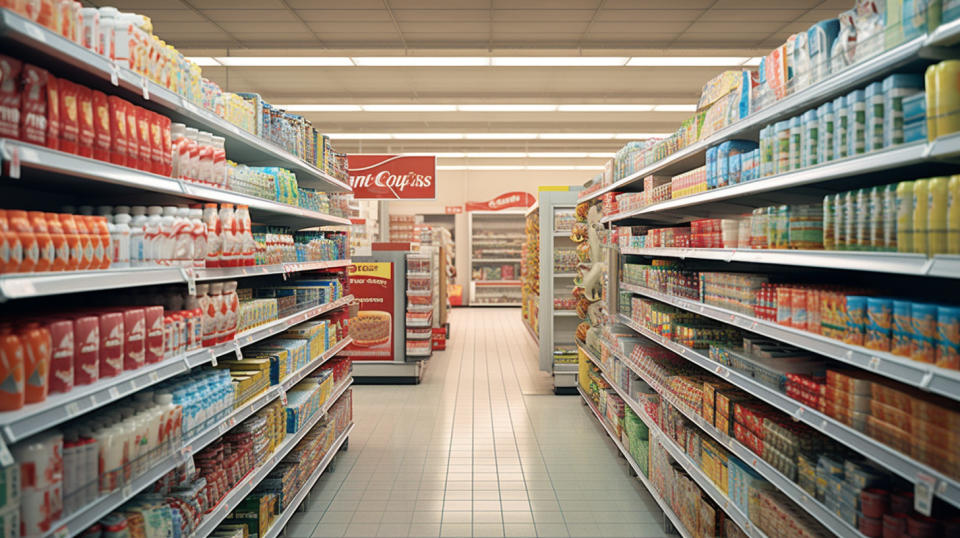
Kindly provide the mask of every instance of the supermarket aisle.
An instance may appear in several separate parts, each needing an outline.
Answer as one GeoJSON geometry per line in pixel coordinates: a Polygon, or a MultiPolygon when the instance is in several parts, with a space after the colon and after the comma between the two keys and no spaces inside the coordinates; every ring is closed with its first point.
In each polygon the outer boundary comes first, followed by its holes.
{"type": "Polygon", "coordinates": [[[518,309],[456,309],[452,322],[454,334],[447,351],[435,356],[420,386],[358,386],[354,389],[355,427],[348,451],[337,458],[335,470],[319,480],[303,513],[297,514],[287,529],[287,536],[297,538],[336,536],[662,536],[661,513],[639,483],[627,476],[624,464],[578,396],[553,396],[549,376],[534,370],[534,345],[520,322],[518,309]]]}

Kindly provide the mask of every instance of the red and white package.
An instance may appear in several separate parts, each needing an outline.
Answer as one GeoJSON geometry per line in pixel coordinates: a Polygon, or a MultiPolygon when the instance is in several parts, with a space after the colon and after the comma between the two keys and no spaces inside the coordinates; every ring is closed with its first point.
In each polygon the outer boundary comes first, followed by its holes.
{"type": "Polygon", "coordinates": [[[99,323],[100,337],[100,378],[112,377],[124,373],[124,316],[122,312],[111,311],[97,313],[99,323]]]}
{"type": "Polygon", "coordinates": [[[151,148],[151,172],[162,175],[164,166],[163,151],[163,137],[161,131],[161,115],[148,111],[147,116],[149,124],[149,128],[151,148]]]}
{"type": "Polygon", "coordinates": [[[111,133],[111,118],[107,95],[103,92],[92,90],[94,120],[95,136],[93,151],[93,157],[99,160],[109,162],[110,160],[111,142],[112,138],[111,133]]]}
{"type": "Polygon", "coordinates": [[[100,367],[100,328],[99,317],[95,314],[78,314],[72,316],[74,339],[74,386],[88,385],[95,382],[99,379],[100,367]]]}
{"type": "Polygon", "coordinates": [[[160,362],[164,356],[164,310],[163,306],[148,306],[144,308],[144,319],[146,331],[145,350],[145,363],[150,364],[160,362]]]}
{"type": "Polygon", "coordinates": [[[61,130],[60,117],[59,80],[48,73],[46,89],[47,97],[47,131],[45,144],[48,148],[55,149],[60,149],[60,128],[61,130]]]}
{"type": "Polygon", "coordinates": [[[172,175],[173,160],[171,134],[171,122],[170,118],[158,114],[159,127],[162,141],[161,146],[161,167],[158,173],[168,177],[172,175]]]}
{"type": "Polygon", "coordinates": [[[20,88],[19,79],[22,66],[21,61],[0,54],[0,137],[18,139],[20,126],[20,88]]]}
{"type": "Polygon", "coordinates": [[[92,90],[83,86],[75,85],[77,93],[79,138],[78,141],[78,154],[85,157],[93,157],[93,148],[95,135],[92,90]]]}
{"type": "Polygon", "coordinates": [[[139,169],[148,172],[152,170],[153,166],[153,154],[150,130],[150,118],[153,113],[141,107],[136,107],[137,131],[138,135],[139,155],[139,169]]]}
{"type": "Polygon", "coordinates": [[[74,323],[68,319],[55,319],[45,321],[45,326],[51,335],[52,343],[51,361],[49,371],[49,393],[64,393],[70,391],[74,385],[74,323]]]}
{"type": "Polygon", "coordinates": [[[46,87],[48,76],[47,71],[29,64],[24,64],[21,73],[21,90],[20,95],[21,105],[20,116],[21,120],[20,131],[20,140],[39,145],[45,145],[47,130],[47,96],[46,87]]]}
{"type": "Polygon", "coordinates": [[[123,310],[124,318],[124,370],[128,371],[140,368],[145,365],[145,341],[146,337],[145,312],[143,308],[131,308],[123,310]]]}
{"type": "Polygon", "coordinates": [[[136,106],[128,102],[124,102],[125,104],[127,127],[126,133],[127,135],[127,162],[126,166],[139,169],[141,168],[140,161],[140,147],[138,131],[136,106]]]}
{"type": "Polygon", "coordinates": [[[127,118],[127,103],[122,99],[112,95],[107,98],[108,103],[111,139],[110,156],[110,162],[122,166],[129,166],[127,161],[128,151],[127,118]]]}
{"type": "Polygon", "coordinates": [[[71,82],[61,78],[58,83],[60,106],[59,105],[60,117],[60,150],[70,153],[78,154],[79,132],[77,86],[71,82]]]}

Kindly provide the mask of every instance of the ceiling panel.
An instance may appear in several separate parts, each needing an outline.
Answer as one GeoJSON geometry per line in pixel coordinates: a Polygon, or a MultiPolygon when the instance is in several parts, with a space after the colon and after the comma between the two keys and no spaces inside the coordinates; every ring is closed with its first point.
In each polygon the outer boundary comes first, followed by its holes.
{"type": "Polygon", "coordinates": [[[177,10],[169,9],[145,9],[135,11],[149,17],[155,28],[155,32],[162,36],[163,29],[168,26],[163,23],[198,22],[205,22],[206,20],[202,15],[193,11],[184,9],[177,10]]]}
{"type": "Polygon", "coordinates": [[[488,0],[444,0],[440,3],[435,0],[384,0],[383,4],[388,5],[392,10],[415,9],[486,9],[490,6],[488,0]]]}
{"type": "Polygon", "coordinates": [[[269,9],[284,10],[286,8],[281,0],[189,0],[186,4],[200,10],[213,9],[269,9]]]}
{"type": "MultiPolygon", "coordinates": [[[[659,9],[664,5],[658,2],[645,3],[641,4],[635,0],[607,0],[604,3],[604,9],[635,9],[642,8],[659,9]]],[[[671,9],[706,9],[711,7],[717,0],[670,0],[669,5],[671,9]]]]}
{"type": "Polygon", "coordinates": [[[288,10],[260,9],[238,9],[236,10],[204,10],[202,14],[219,23],[228,22],[281,22],[298,23],[298,20],[292,11],[288,10]]]}
{"type": "Polygon", "coordinates": [[[668,10],[658,9],[603,9],[597,15],[594,21],[607,22],[643,22],[654,21],[677,22],[691,22],[703,12],[699,10],[670,9],[668,10]]]}
{"type": "Polygon", "coordinates": [[[594,11],[590,10],[563,9],[549,10],[519,9],[497,9],[492,11],[493,20],[497,21],[530,22],[588,22],[594,11]]]}
{"type": "Polygon", "coordinates": [[[711,22],[747,22],[751,23],[756,22],[787,22],[795,20],[805,14],[807,10],[791,9],[775,9],[753,10],[748,9],[720,10],[713,9],[708,11],[701,17],[700,21],[711,22]]]}
{"type": "Polygon", "coordinates": [[[539,0],[489,0],[495,9],[536,9],[545,11],[558,9],[586,9],[593,10],[599,7],[603,4],[602,0],[553,0],[546,2],[539,0]]]}
{"type": "MultiPolygon", "coordinates": [[[[781,8],[806,9],[811,9],[819,6],[824,1],[820,0],[792,0],[788,3],[784,2],[778,5],[771,5],[770,0],[718,0],[711,8],[720,10],[725,9],[743,9],[768,10],[781,8]]],[[[852,5],[854,1],[848,0],[848,4],[852,5]]]]}
{"type": "Polygon", "coordinates": [[[485,22],[401,22],[399,26],[404,35],[411,34],[442,33],[489,33],[490,29],[490,22],[485,22]]]}
{"type": "MultiPolygon", "coordinates": [[[[414,22],[418,23],[441,22],[481,22],[490,20],[490,10],[450,9],[425,10],[417,9],[412,9],[410,10],[394,10],[394,15],[399,22],[414,22]]],[[[388,13],[384,12],[388,17],[388,13]]]]}
{"type": "Polygon", "coordinates": [[[269,22],[265,21],[255,22],[217,22],[225,30],[244,40],[256,40],[260,39],[260,34],[271,33],[284,33],[290,31],[294,31],[303,32],[305,29],[303,24],[299,22],[269,22]]]}
{"type": "Polygon", "coordinates": [[[327,21],[309,21],[308,26],[322,36],[331,35],[348,35],[354,33],[360,34],[383,33],[396,35],[396,28],[392,22],[349,22],[327,21]]]}
{"type": "Polygon", "coordinates": [[[347,8],[357,10],[385,10],[383,0],[350,0],[349,4],[345,6],[343,0],[284,0],[291,8],[296,9],[331,10],[340,10],[347,8]]]}
{"type": "Polygon", "coordinates": [[[590,31],[591,35],[604,32],[625,34],[632,33],[637,37],[641,37],[648,32],[662,33],[677,32],[682,32],[690,25],[685,22],[595,22],[590,25],[590,31]]]}
{"type": "Polygon", "coordinates": [[[384,10],[343,9],[329,10],[323,10],[304,9],[295,11],[303,20],[314,22],[392,22],[388,12],[384,10]]]}

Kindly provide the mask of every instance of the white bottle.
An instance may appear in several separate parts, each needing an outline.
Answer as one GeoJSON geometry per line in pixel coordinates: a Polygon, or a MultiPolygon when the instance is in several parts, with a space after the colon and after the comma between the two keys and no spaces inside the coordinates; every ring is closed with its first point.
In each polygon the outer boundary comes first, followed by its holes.
{"type": "Polygon", "coordinates": [[[216,186],[227,189],[227,171],[225,150],[224,146],[225,138],[221,136],[211,136],[211,144],[213,148],[211,182],[216,186]]]}
{"type": "MultiPolygon", "coordinates": [[[[106,249],[104,253],[111,261],[111,267],[119,267],[114,263],[117,259],[116,254],[116,230],[113,217],[114,209],[112,206],[105,205],[97,206],[97,214],[105,218],[111,242],[110,247],[106,249]]],[[[82,210],[86,209],[87,205],[80,209],[82,210]]]]}
{"type": "Polygon", "coordinates": [[[202,219],[207,233],[206,240],[205,268],[215,268],[220,266],[220,257],[222,244],[221,239],[222,232],[219,214],[217,204],[213,203],[208,203],[204,205],[202,219]]]}
{"type": "Polygon", "coordinates": [[[173,265],[175,260],[175,249],[176,217],[178,209],[176,206],[165,206],[163,209],[163,214],[160,225],[160,235],[158,243],[158,247],[155,252],[157,262],[162,265],[173,265]]]}
{"type": "Polygon", "coordinates": [[[198,156],[198,169],[197,178],[201,183],[209,185],[213,183],[213,150],[211,137],[211,133],[199,130],[197,139],[199,147],[198,156]]]}
{"type": "Polygon", "coordinates": [[[197,299],[201,312],[201,336],[204,347],[209,347],[215,344],[216,338],[216,320],[214,307],[211,299],[208,294],[210,290],[210,285],[205,283],[196,285],[197,299]]]}
{"type": "Polygon", "coordinates": [[[237,292],[237,281],[226,281],[223,287],[223,308],[226,314],[224,337],[224,341],[233,340],[237,331],[239,303],[237,292]]]}
{"type": "Polygon", "coordinates": [[[216,282],[210,284],[210,294],[209,292],[210,303],[213,307],[214,313],[214,327],[213,331],[214,337],[214,342],[220,342],[226,331],[226,317],[223,308],[223,298],[222,294],[223,282],[216,282]]]}
{"type": "Polygon", "coordinates": [[[182,206],[177,209],[174,233],[174,253],[175,265],[183,267],[192,267],[194,254],[193,228],[190,219],[190,210],[187,206],[182,206]]]}
{"type": "Polygon", "coordinates": [[[190,208],[191,233],[193,242],[193,260],[192,267],[200,269],[205,268],[207,247],[207,230],[202,217],[202,210],[198,208],[190,208]]]}
{"type": "Polygon", "coordinates": [[[130,263],[132,267],[141,267],[145,265],[144,246],[144,227],[147,220],[145,206],[133,206],[131,209],[132,218],[129,224],[130,232],[129,250],[130,254],[130,263]]]}
{"type": "Polygon", "coordinates": [[[185,173],[185,179],[192,181],[198,181],[199,167],[199,132],[196,128],[186,127],[186,135],[189,140],[188,144],[189,152],[185,161],[186,166],[185,173]]]}
{"type": "Polygon", "coordinates": [[[144,225],[144,265],[156,265],[160,263],[159,255],[162,239],[161,233],[163,208],[159,206],[149,206],[147,209],[147,219],[144,225]]]}
{"type": "Polygon", "coordinates": [[[172,168],[171,177],[176,178],[184,178],[181,174],[183,156],[182,152],[186,141],[186,126],[181,123],[171,123],[171,139],[172,161],[172,168]]]}
{"type": "Polygon", "coordinates": [[[116,258],[113,260],[112,267],[131,267],[130,249],[132,233],[129,224],[132,218],[129,214],[124,213],[120,213],[114,216],[116,235],[110,234],[115,246],[114,251],[116,258]]]}
{"type": "Polygon", "coordinates": [[[251,266],[255,265],[254,253],[256,249],[256,245],[252,235],[252,224],[249,210],[247,205],[238,205],[235,213],[235,217],[237,232],[237,266],[251,266]]]}
{"type": "Polygon", "coordinates": [[[219,214],[221,227],[220,240],[220,258],[219,267],[234,267],[238,265],[238,257],[240,252],[239,243],[237,232],[237,224],[233,204],[226,203],[221,205],[219,214]]]}
{"type": "Polygon", "coordinates": [[[100,41],[98,53],[108,58],[113,59],[113,48],[115,20],[119,15],[119,11],[113,7],[99,7],[100,27],[100,41]]]}

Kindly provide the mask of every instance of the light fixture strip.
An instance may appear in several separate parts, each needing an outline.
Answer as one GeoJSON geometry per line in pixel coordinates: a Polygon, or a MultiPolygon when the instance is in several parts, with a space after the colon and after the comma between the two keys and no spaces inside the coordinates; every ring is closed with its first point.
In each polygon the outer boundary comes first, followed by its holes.
{"type": "Polygon", "coordinates": [[[241,56],[219,56],[215,57],[187,57],[202,66],[249,67],[747,67],[759,65],[760,57],[681,56],[638,57],[586,56],[497,56],[487,57],[465,56],[401,56],[379,57],[292,56],[276,57],[241,56]]]}
{"type": "Polygon", "coordinates": [[[292,112],[458,112],[619,112],[696,112],[696,104],[532,104],[356,104],[319,104],[281,104],[276,107],[292,112]]]}

